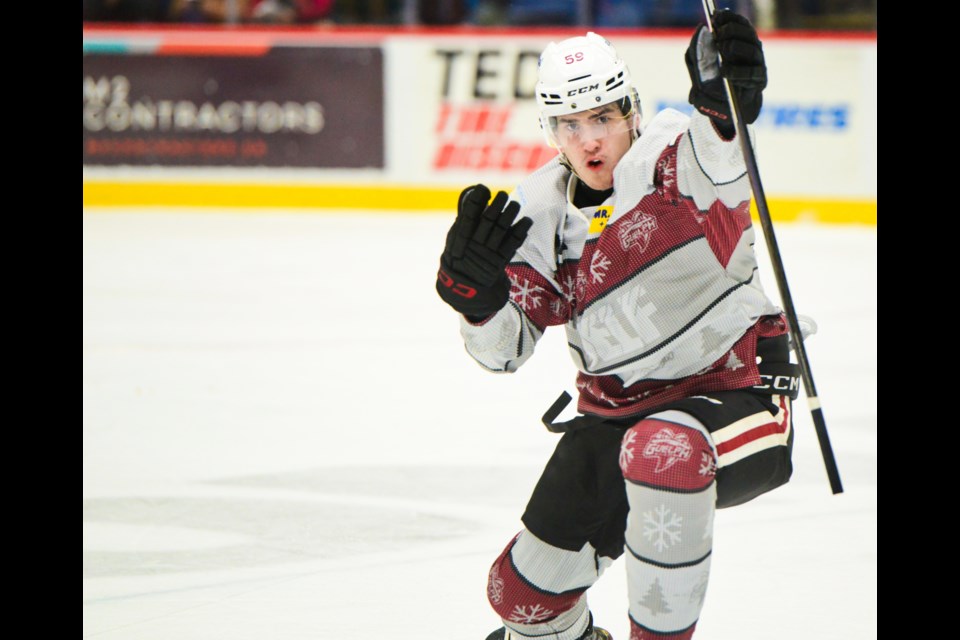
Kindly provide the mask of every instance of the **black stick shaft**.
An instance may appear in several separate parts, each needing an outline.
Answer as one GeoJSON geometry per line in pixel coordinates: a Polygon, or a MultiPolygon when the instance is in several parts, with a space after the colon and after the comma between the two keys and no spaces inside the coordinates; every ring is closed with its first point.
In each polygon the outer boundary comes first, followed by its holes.
{"type": "MultiPolygon", "coordinates": [[[[797,357],[808,402],[822,455],[833,494],[841,493],[843,488],[819,399],[788,284],[764,191],[762,185],[755,156],[736,96],[725,78],[724,83],[732,110],[736,134],[740,143],[775,277],[792,338],[791,342],[797,357]]],[[[713,0],[702,0],[709,30],[714,31],[713,16],[715,9],[713,0]]]]}

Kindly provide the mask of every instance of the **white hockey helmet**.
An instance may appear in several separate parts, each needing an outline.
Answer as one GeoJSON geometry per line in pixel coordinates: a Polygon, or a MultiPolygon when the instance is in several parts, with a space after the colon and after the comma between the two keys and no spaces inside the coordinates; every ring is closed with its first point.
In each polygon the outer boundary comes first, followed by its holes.
{"type": "Polygon", "coordinates": [[[535,92],[540,112],[540,122],[548,143],[555,148],[560,148],[555,136],[556,117],[597,108],[617,101],[622,114],[629,119],[635,136],[639,134],[642,114],[637,92],[633,85],[628,68],[609,41],[594,32],[589,32],[584,36],[573,37],[562,41],[549,43],[540,56],[538,77],[535,92]]]}

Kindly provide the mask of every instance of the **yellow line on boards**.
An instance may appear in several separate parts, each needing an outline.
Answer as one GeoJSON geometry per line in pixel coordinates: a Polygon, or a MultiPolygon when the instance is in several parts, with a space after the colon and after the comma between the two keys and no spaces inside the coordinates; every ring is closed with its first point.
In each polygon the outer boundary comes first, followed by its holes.
{"type": "MultiPolygon", "coordinates": [[[[860,224],[877,226],[877,201],[863,200],[776,198],[767,198],[767,204],[772,220],[776,222],[814,222],[832,224],[860,224]]],[[[756,203],[751,202],[751,213],[754,219],[759,219],[756,203]]]]}
{"type": "Polygon", "coordinates": [[[119,206],[126,207],[149,206],[246,208],[307,208],[420,210],[427,209],[451,210],[455,208],[460,189],[428,189],[393,186],[364,185],[360,186],[283,184],[118,182],[85,181],[83,185],[83,207],[119,206]]]}
{"type": "MultiPolygon", "coordinates": [[[[187,183],[106,181],[86,180],[83,184],[83,207],[185,207],[249,208],[351,209],[454,212],[461,188],[424,188],[390,185],[325,185],[242,183],[187,183]]],[[[768,207],[774,221],[789,222],[797,221],[836,224],[877,224],[877,204],[875,200],[854,200],[799,198],[768,198],[768,207]]],[[[754,204],[751,211],[756,220],[757,212],[754,204]]]]}

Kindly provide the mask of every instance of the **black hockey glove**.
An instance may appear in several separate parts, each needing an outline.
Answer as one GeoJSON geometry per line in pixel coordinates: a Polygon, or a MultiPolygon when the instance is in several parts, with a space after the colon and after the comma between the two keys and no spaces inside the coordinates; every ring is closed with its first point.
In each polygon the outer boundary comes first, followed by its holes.
{"type": "Polygon", "coordinates": [[[436,286],[439,296],[457,311],[474,321],[479,321],[497,312],[507,303],[511,286],[505,267],[523,242],[532,223],[532,219],[524,218],[513,224],[520,207],[519,203],[508,200],[508,195],[501,190],[490,203],[490,191],[486,186],[479,184],[464,189],[459,198],[457,217],[446,237],[446,247],[441,257],[436,286]]]}
{"type": "Polygon", "coordinates": [[[755,29],[746,18],[724,8],[714,14],[714,34],[705,26],[701,25],[694,34],[685,55],[685,59],[692,82],[689,101],[698,111],[712,118],[729,137],[735,129],[722,77],[727,79],[737,98],[743,118],[747,124],[755,123],[762,105],[762,90],[767,86],[767,73],[762,46],[755,29]],[[718,66],[718,52],[721,61],[718,66]]]}

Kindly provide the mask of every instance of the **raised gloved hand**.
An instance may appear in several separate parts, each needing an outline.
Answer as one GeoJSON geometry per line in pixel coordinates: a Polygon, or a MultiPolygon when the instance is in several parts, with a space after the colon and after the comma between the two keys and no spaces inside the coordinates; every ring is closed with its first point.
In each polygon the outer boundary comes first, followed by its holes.
{"type": "Polygon", "coordinates": [[[685,59],[692,82],[689,101],[698,111],[710,117],[726,132],[732,133],[734,129],[733,120],[722,78],[726,78],[735,94],[743,117],[747,124],[755,122],[762,106],[762,92],[767,84],[767,72],[761,43],[755,29],[746,18],[724,8],[714,14],[714,34],[705,26],[700,26],[694,34],[685,55],[685,59]]]}
{"type": "Polygon", "coordinates": [[[457,217],[447,235],[445,249],[441,257],[436,287],[441,298],[457,311],[473,320],[483,319],[501,309],[507,302],[511,285],[505,267],[523,242],[532,224],[532,219],[526,218],[513,222],[520,209],[519,203],[508,200],[508,195],[501,190],[490,203],[490,191],[486,186],[479,184],[464,189],[459,198],[457,217]]]}

